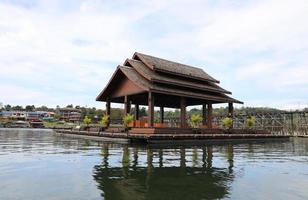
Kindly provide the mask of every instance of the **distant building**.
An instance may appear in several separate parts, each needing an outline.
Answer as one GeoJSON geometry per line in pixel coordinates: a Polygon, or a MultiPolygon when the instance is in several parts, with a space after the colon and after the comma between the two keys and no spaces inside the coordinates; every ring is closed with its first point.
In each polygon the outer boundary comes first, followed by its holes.
{"type": "Polygon", "coordinates": [[[72,108],[58,108],[56,112],[57,112],[58,115],[60,115],[60,120],[61,120],[69,122],[76,122],[80,121],[81,117],[81,111],[80,109],[72,108]]]}
{"type": "Polygon", "coordinates": [[[7,119],[20,120],[25,120],[27,115],[28,114],[24,111],[3,111],[0,113],[0,117],[3,119],[7,119]]]}

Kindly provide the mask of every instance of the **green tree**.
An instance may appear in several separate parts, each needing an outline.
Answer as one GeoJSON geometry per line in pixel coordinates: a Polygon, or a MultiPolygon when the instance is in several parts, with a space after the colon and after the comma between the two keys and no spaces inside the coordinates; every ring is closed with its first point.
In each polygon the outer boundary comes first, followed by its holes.
{"type": "Polygon", "coordinates": [[[30,112],[35,110],[35,106],[33,105],[27,105],[25,108],[26,111],[30,112]]]}
{"type": "Polygon", "coordinates": [[[8,104],[4,106],[4,108],[6,111],[10,111],[12,108],[13,107],[9,104],[8,104]]]}
{"type": "Polygon", "coordinates": [[[23,109],[23,107],[18,105],[17,106],[13,106],[11,109],[15,111],[22,111],[23,109]]]}

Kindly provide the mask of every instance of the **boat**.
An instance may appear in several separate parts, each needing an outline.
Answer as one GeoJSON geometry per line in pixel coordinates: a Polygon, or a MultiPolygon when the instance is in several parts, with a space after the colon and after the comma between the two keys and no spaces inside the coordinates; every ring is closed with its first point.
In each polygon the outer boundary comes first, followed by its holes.
{"type": "Polygon", "coordinates": [[[6,127],[11,128],[29,128],[30,126],[28,122],[24,121],[16,121],[6,124],[6,127]]]}
{"type": "Polygon", "coordinates": [[[35,121],[31,121],[30,124],[31,128],[45,128],[43,121],[39,120],[33,120],[35,121]]]}

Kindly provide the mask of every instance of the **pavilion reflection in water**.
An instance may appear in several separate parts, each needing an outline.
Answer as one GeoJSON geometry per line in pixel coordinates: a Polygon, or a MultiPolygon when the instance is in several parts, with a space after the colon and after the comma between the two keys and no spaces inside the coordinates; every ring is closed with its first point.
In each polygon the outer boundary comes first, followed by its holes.
{"type": "Polygon", "coordinates": [[[102,195],[106,200],[115,199],[119,200],[124,199],[131,200],[148,199],[220,199],[228,196],[231,183],[234,179],[233,168],[233,147],[230,143],[226,148],[224,152],[225,163],[223,167],[213,167],[213,147],[209,146],[196,148],[185,148],[169,149],[151,148],[143,149],[124,147],[122,149],[122,160],[115,161],[109,158],[113,156],[110,152],[108,145],[104,145],[102,149],[103,160],[101,164],[94,167],[94,178],[98,184],[98,188],[102,191],[102,195]]]}

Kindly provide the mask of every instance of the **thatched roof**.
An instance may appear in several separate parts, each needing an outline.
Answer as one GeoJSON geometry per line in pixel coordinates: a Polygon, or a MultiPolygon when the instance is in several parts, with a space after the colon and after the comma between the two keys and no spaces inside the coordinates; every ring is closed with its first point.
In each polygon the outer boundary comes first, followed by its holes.
{"type": "Polygon", "coordinates": [[[201,102],[224,103],[243,103],[226,95],[232,93],[217,85],[218,81],[210,76],[201,69],[162,59],[139,53],[135,53],[132,59],[126,59],[123,66],[119,65],[105,89],[100,93],[96,100],[101,101],[106,101],[108,97],[111,101],[113,97],[112,92],[120,89],[116,87],[123,87],[121,92],[116,92],[118,96],[114,96],[115,102],[119,102],[119,94],[123,95],[123,89],[124,87],[124,94],[127,90],[127,95],[132,95],[133,91],[137,94],[151,92],[168,96],[186,97],[191,99],[191,101],[198,100],[197,102],[201,102]],[[124,79],[127,79],[130,83],[125,82],[124,79]],[[135,88],[131,90],[130,88],[135,88]]]}

